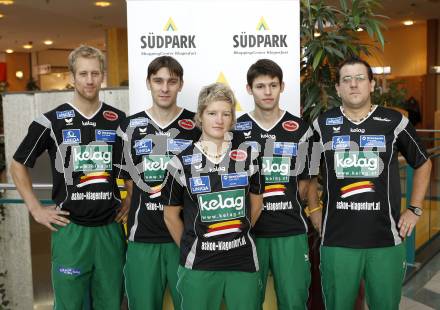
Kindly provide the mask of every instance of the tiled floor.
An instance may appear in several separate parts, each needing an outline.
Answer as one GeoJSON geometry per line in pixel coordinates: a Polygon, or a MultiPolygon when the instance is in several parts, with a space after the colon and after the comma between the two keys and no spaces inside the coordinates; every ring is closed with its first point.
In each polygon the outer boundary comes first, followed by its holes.
{"type": "Polygon", "coordinates": [[[426,310],[433,309],[440,310],[440,251],[436,256],[425,265],[403,288],[403,295],[400,310],[426,310]]]}

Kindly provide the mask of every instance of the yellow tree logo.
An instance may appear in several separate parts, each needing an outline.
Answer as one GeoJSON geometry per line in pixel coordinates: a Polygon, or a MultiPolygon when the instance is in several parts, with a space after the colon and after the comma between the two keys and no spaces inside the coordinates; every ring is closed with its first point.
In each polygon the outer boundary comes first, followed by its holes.
{"type": "Polygon", "coordinates": [[[265,17],[261,17],[261,18],[257,25],[256,30],[258,31],[262,31],[269,30],[269,28],[264,18],[265,17]]]}
{"type": "MultiPolygon", "coordinates": [[[[224,72],[220,72],[219,76],[218,77],[216,82],[219,83],[221,83],[230,87],[229,83],[228,83],[224,74],[222,73],[224,72]]],[[[236,111],[243,111],[240,104],[237,99],[236,106],[236,111]]]]}
{"type": "Polygon", "coordinates": [[[172,18],[170,17],[163,29],[165,31],[177,31],[177,28],[172,18]]]}

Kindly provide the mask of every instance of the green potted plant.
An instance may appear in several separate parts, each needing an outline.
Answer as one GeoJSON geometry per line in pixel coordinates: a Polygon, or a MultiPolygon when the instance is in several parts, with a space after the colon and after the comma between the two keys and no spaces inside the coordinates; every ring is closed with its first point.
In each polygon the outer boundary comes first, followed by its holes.
{"type": "Polygon", "coordinates": [[[385,16],[374,14],[374,10],[380,5],[380,0],[339,0],[339,7],[326,4],[324,0],[301,0],[300,30],[301,34],[301,100],[303,117],[310,121],[316,118],[319,114],[328,109],[340,105],[340,101],[335,91],[335,71],[339,63],[348,56],[356,56],[369,55],[374,46],[362,43],[355,32],[361,29],[367,31],[368,35],[383,48],[384,44],[384,38],[381,29],[383,25],[381,21],[385,16]]]}

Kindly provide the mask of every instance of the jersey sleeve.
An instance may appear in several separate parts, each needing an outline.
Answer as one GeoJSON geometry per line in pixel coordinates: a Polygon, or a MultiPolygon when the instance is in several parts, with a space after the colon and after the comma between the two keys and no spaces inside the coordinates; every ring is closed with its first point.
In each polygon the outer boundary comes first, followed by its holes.
{"type": "Polygon", "coordinates": [[[124,126],[125,125],[121,124],[116,131],[115,153],[115,157],[119,159],[118,163],[120,163],[117,173],[118,178],[127,180],[131,179],[130,174],[128,170],[127,158],[130,158],[130,155],[125,153],[130,151],[130,147],[127,135],[124,130],[124,126]]]}
{"type": "Polygon", "coordinates": [[[300,139],[298,145],[298,156],[296,162],[297,167],[296,168],[298,175],[298,179],[302,180],[306,179],[310,179],[310,161],[313,143],[313,132],[310,127],[307,127],[307,131],[304,134],[300,139]]]}
{"type": "Polygon", "coordinates": [[[125,134],[122,130],[120,126],[117,129],[116,133],[116,137],[114,145],[114,157],[116,165],[115,164],[117,178],[126,179],[130,179],[128,174],[127,176],[126,165],[126,163],[124,155],[124,138],[125,134]]]}
{"type": "Polygon", "coordinates": [[[405,158],[410,166],[416,169],[426,162],[428,160],[428,156],[425,149],[421,143],[419,138],[416,133],[415,129],[406,117],[402,115],[402,120],[396,129],[397,135],[397,141],[396,141],[398,149],[405,158]]]}
{"type": "Polygon", "coordinates": [[[311,142],[310,148],[309,171],[308,171],[310,176],[313,177],[318,175],[320,170],[320,164],[323,151],[324,151],[321,136],[321,132],[317,118],[313,123],[312,131],[312,135],[310,139],[310,144],[311,142]]]}
{"type": "Polygon", "coordinates": [[[184,193],[186,184],[183,168],[180,161],[176,155],[167,163],[167,171],[166,175],[161,192],[161,197],[162,203],[166,206],[183,206],[184,197],[184,193]]]}
{"type": "Polygon", "coordinates": [[[261,173],[262,163],[260,155],[255,157],[251,157],[252,159],[249,170],[251,175],[250,176],[250,182],[249,191],[254,194],[262,194],[264,191],[264,179],[261,173]]]}
{"type": "Polygon", "coordinates": [[[51,135],[51,124],[49,120],[43,115],[37,119],[33,121],[29,127],[27,134],[19,146],[13,157],[16,161],[26,166],[31,168],[34,166],[37,159],[42,153],[48,149],[53,142],[51,135]]]}

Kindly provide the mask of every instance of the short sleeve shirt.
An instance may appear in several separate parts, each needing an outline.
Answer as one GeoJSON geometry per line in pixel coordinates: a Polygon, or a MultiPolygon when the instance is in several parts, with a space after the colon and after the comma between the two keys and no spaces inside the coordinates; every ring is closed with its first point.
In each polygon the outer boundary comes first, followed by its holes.
{"type": "Polygon", "coordinates": [[[321,160],[321,171],[324,182],[324,205],[322,239],[322,244],[326,246],[333,246],[357,248],[367,248],[393,246],[401,243],[402,239],[399,235],[397,224],[400,218],[401,196],[398,156],[399,152],[404,156],[410,166],[417,168],[427,161],[428,157],[416,134],[415,130],[406,117],[396,111],[382,107],[374,106],[368,117],[359,123],[352,122],[345,116],[339,107],[323,113],[313,124],[316,142],[315,146],[319,146],[322,152],[320,157],[312,154],[311,174],[316,174],[321,160]]]}
{"type": "Polygon", "coordinates": [[[298,185],[299,180],[308,178],[308,159],[310,142],[312,131],[307,123],[286,111],[272,128],[264,128],[248,113],[241,116],[237,121],[235,128],[244,144],[249,146],[259,154],[262,164],[262,173],[265,185],[263,195],[264,207],[259,219],[253,229],[257,237],[279,237],[307,233],[306,215],[299,196],[298,185]]]}
{"type": "Polygon", "coordinates": [[[134,185],[128,219],[129,241],[154,243],[173,242],[163,218],[163,204],[161,190],[167,165],[171,157],[178,154],[199,139],[200,133],[193,120],[195,113],[182,109],[180,113],[168,124],[162,127],[145,111],[140,112],[129,117],[122,123],[118,134],[124,141],[124,157],[125,167],[124,174],[125,178],[133,180],[134,185]]]}
{"type": "Polygon", "coordinates": [[[183,206],[184,231],[180,245],[181,252],[180,264],[188,269],[256,272],[258,268],[258,260],[254,240],[251,234],[250,207],[249,193],[261,194],[263,190],[257,160],[252,158],[250,150],[244,150],[236,147],[233,143],[217,164],[209,160],[197,144],[189,147],[179,155],[175,156],[168,166],[168,175],[163,194],[168,198],[167,206],[183,206]]]}
{"type": "Polygon", "coordinates": [[[116,137],[116,131],[120,122],[126,117],[123,112],[104,103],[92,117],[85,117],[71,104],[65,103],[35,119],[29,127],[28,133],[14,154],[14,159],[27,167],[33,167],[37,158],[44,152],[48,151],[51,163],[53,182],[52,198],[58,207],[71,213],[69,217],[76,224],[87,226],[98,226],[112,222],[120,205],[120,195],[116,180],[120,172],[116,165],[121,164],[121,145],[116,137]]]}

